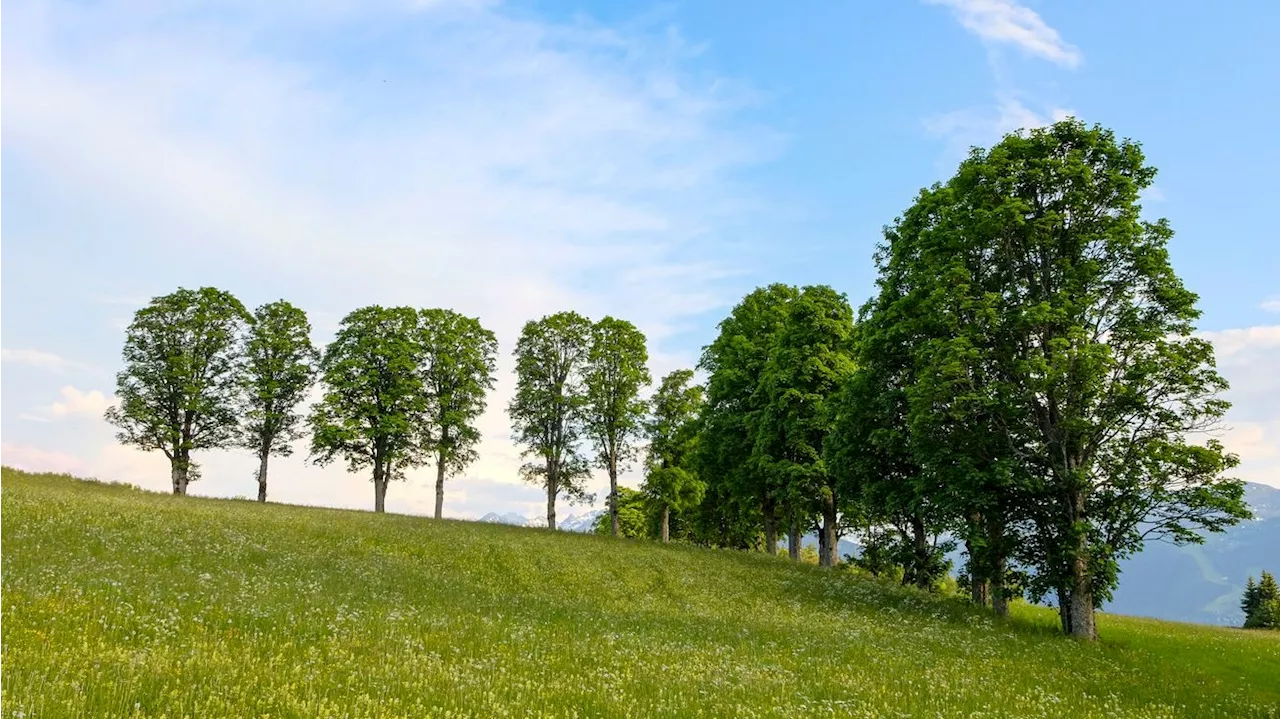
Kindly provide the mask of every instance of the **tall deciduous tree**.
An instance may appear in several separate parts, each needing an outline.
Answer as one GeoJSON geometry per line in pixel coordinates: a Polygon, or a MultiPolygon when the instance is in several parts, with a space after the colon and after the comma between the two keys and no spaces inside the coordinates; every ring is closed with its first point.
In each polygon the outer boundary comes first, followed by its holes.
{"type": "Polygon", "coordinates": [[[556,499],[563,494],[571,500],[587,499],[584,481],[590,474],[589,464],[580,454],[580,444],[585,437],[584,416],[586,397],[582,374],[591,348],[592,323],[576,312],[567,311],[546,316],[525,324],[515,350],[517,381],[516,393],[508,405],[514,439],[525,447],[521,455],[532,460],[521,467],[522,476],[528,481],[541,484],[547,492],[547,521],[549,529],[556,529],[556,499]]]}
{"type": "Polygon", "coordinates": [[[647,366],[647,352],[644,335],[630,322],[606,316],[593,326],[590,347],[584,369],[586,400],[584,407],[585,429],[595,446],[596,464],[607,472],[610,481],[609,512],[613,536],[619,536],[618,517],[617,477],[620,471],[625,471],[635,454],[635,441],[640,436],[646,407],[638,392],[652,381],[647,366]]]}
{"type": "Polygon", "coordinates": [[[845,297],[827,286],[805,287],[791,303],[760,378],[759,394],[763,404],[757,428],[756,450],[784,481],[786,494],[793,499],[787,504],[806,513],[815,510],[822,516],[819,564],[833,567],[837,560],[837,516],[839,500],[835,476],[827,471],[823,455],[823,445],[834,426],[834,399],[855,368],[852,357],[853,312],[845,297]]]}
{"type": "Polygon", "coordinates": [[[266,502],[269,457],[273,455],[287,456],[292,453],[292,443],[303,436],[302,417],[296,409],[313,382],[317,357],[310,338],[311,327],[304,312],[286,301],[281,300],[261,306],[255,310],[245,345],[245,365],[243,374],[242,441],[245,448],[254,451],[259,461],[257,476],[259,502],[266,502]]]}
{"type": "Polygon", "coordinates": [[[124,368],[117,376],[118,405],[107,410],[104,418],[118,429],[118,441],[147,450],[161,450],[170,461],[173,494],[186,494],[188,483],[198,477],[198,469],[190,457],[193,451],[231,446],[237,437],[236,402],[238,396],[242,338],[249,314],[238,299],[224,291],[208,287],[195,290],[183,289],[155,299],[137,312],[128,328],[123,351],[124,368]]]}
{"type": "Polygon", "coordinates": [[[421,429],[427,421],[428,400],[421,376],[424,357],[419,335],[418,314],[413,308],[371,306],[352,311],[343,320],[333,341],[326,347],[319,366],[325,389],[322,399],[313,407],[309,422],[312,433],[311,453],[316,464],[325,465],[338,458],[346,459],[349,472],[371,467],[375,493],[375,511],[383,513],[389,481],[403,478],[405,469],[423,465],[427,458],[421,429]]]}
{"type": "Polygon", "coordinates": [[[664,544],[670,540],[670,518],[672,511],[683,512],[696,506],[703,500],[705,485],[697,474],[694,462],[698,438],[697,420],[704,400],[702,387],[691,383],[695,372],[682,368],[665,375],[650,401],[650,412],[646,427],[648,446],[644,491],[658,508],[660,519],[659,537],[664,544]]]}
{"type": "Polygon", "coordinates": [[[1095,609],[1108,597],[1118,578],[1118,561],[1155,536],[1178,542],[1201,542],[1201,531],[1218,531],[1248,515],[1241,483],[1222,477],[1237,461],[1216,441],[1197,442],[1195,435],[1216,426],[1228,406],[1218,395],[1227,385],[1215,370],[1211,343],[1193,335],[1197,300],[1172,271],[1166,246],[1172,234],[1167,222],[1141,220],[1138,195],[1155,177],[1136,143],[1116,140],[1111,132],[1067,119],[1047,128],[1011,135],[988,151],[974,150],[950,182],[923,192],[920,202],[930,204],[926,219],[909,229],[912,251],[902,257],[907,284],[927,294],[932,307],[961,307],[986,319],[985,339],[968,350],[929,358],[930,337],[914,347],[918,363],[947,362],[947,374],[982,373],[983,380],[966,388],[966,400],[992,409],[986,414],[1026,473],[1034,531],[1019,542],[1020,560],[1036,569],[1029,586],[1034,594],[1057,591],[1064,630],[1080,638],[1096,637],[1095,609]],[[961,247],[971,264],[958,267],[952,260],[961,247]],[[992,272],[970,272],[975,262],[990,264],[992,272]]]}
{"type": "Polygon", "coordinates": [[[720,324],[718,337],[703,350],[699,366],[709,374],[699,450],[699,469],[707,485],[707,500],[715,503],[706,509],[707,514],[726,514],[715,521],[737,532],[741,521],[736,515],[748,513],[756,519],[753,531],[757,537],[762,524],[766,553],[776,552],[779,522],[785,514],[779,504],[778,478],[772,475],[767,464],[757,461],[756,446],[757,424],[764,401],[758,390],[759,379],[771,352],[776,335],[785,321],[789,303],[798,295],[797,287],[781,284],[773,284],[753,291],[745,297],[720,324]]]}
{"type": "Polygon", "coordinates": [[[478,319],[466,317],[447,309],[428,309],[419,312],[420,338],[424,353],[423,380],[429,405],[425,430],[425,442],[432,452],[436,465],[435,518],[442,518],[445,479],[451,474],[461,471],[477,458],[476,445],[481,437],[475,423],[486,407],[485,394],[494,387],[497,346],[496,336],[481,325],[478,319]]]}

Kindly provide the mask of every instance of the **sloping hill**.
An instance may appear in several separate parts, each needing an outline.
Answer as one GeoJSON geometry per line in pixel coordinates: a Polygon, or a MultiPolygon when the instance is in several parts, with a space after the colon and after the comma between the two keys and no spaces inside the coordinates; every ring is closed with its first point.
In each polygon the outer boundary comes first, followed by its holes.
{"type": "Polygon", "coordinates": [[[1052,612],[1021,606],[1013,622],[995,623],[961,604],[773,558],[482,523],[167,496],[3,469],[3,713],[5,717],[410,717],[441,716],[648,717],[652,716],[1207,717],[1280,716],[1280,637],[1271,634],[1113,617],[1102,619],[1103,642],[1091,647],[1054,635],[1052,612]]]}

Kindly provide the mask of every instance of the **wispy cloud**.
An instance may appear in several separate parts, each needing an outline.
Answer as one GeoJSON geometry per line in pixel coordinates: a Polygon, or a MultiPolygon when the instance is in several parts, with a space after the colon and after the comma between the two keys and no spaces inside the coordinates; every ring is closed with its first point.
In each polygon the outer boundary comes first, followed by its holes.
{"type": "Polygon", "coordinates": [[[961,25],[987,43],[999,45],[1011,45],[1029,54],[1043,58],[1061,66],[1073,68],[1079,65],[1083,59],[1079,49],[1063,40],[1059,33],[1042,19],[1038,13],[1012,0],[924,0],[930,4],[948,6],[961,25]]]}
{"type": "Polygon", "coordinates": [[[116,398],[109,396],[98,390],[83,391],[71,386],[64,386],[60,391],[62,400],[54,403],[49,407],[49,412],[52,417],[61,418],[78,416],[101,417],[105,411],[115,403],[116,398]]]}
{"type": "Polygon", "coordinates": [[[1261,303],[1260,308],[1268,312],[1280,312],[1280,295],[1269,298],[1261,303]]]}
{"type": "Polygon", "coordinates": [[[948,144],[947,161],[955,160],[970,147],[990,145],[1006,134],[1019,130],[1027,130],[1045,126],[1075,114],[1072,110],[1060,107],[1049,107],[1039,112],[1030,108],[1009,93],[998,97],[994,107],[973,107],[946,113],[926,119],[924,125],[926,132],[935,137],[945,140],[948,144]]]}
{"type": "Polygon", "coordinates": [[[73,370],[88,370],[93,371],[94,368],[89,365],[67,359],[53,353],[32,349],[21,349],[1,348],[0,353],[0,362],[33,367],[54,372],[63,372],[73,370]]]}
{"type": "MultiPolygon", "coordinates": [[[[608,28],[586,22],[550,23],[488,3],[235,3],[235,12],[190,12],[162,3],[108,3],[59,2],[6,9],[4,150],[62,196],[101,207],[130,237],[115,250],[130,271],[115,279],[121,301],[168,290],[178,267],[190,281],[225,286],[250,304],[286,297],[312,311],[319,335],[350,309],[371,303],[450,307],[480,318],[502,341],[499,382],[482,422],[481,460],[459,482],[516,483],[518,461],[504,409],[513,388],[510,351],[523,321],[562,309],[626,317],[650,333],[655,373],[693,361],[692,350],[667,345],[666,338],[687,319],[732,300],[740,253],[725,250],[748,243],[761,206],[738,172],[781,153],[786,138],[751,121],[751,110],[765,99],[750,86],[699,70],[698,49],[665,27],[608,28]]],[[[279,464],[279,485],[338,504],[368,506],[366,481],[304,466],[298,457],[279,464]]],[[[104,476],[114,467],[163,480],[163,459],[115,457],[104,447],[85,466],[104,476]]],[[[240,455],[210,455],[206,487],[222,469],[241,484],[240,455]]],[[[104,396],[61,400],[67,416],[109,400],[104,396]]],[[[430,496],[410,479],[405,499],[430,496]]]]}

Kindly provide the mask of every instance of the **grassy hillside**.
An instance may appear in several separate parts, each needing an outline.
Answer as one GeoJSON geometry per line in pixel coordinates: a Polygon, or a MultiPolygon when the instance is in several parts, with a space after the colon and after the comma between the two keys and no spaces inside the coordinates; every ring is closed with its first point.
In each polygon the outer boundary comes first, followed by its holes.
{"type": "Polygon", "coordinates": [[[1082,645],[1053,634],[1053,613],[1020,606],[1013,621],[997,624],[961,604],[762,556],[640,543],[496,525],[160,495],[3,469],[3,717],[412,717],[441,716],[646,717],[651,716],[758,717],[1273,717],[1280,716],[1280,635],[1103,616],[1098,646],[1082,645]]]}

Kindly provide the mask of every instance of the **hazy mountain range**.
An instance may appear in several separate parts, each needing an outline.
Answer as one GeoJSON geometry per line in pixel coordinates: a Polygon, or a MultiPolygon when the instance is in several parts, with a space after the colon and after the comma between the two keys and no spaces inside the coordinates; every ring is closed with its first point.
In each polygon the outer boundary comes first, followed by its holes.
{"type": "MultiPolygon", "coordinates": [[[[1163,542],[1149,542],[1141,553],[1123,562],[1120,585],[1113,600],[1103,608],[1109,612],[1199,623],[1239,625],[1242,621],[1239,603],[1247,577],[1257,578],[1263,569],[1280,574],[1280,489],[1254,483],[1246,483],[1246,498],[1256,515],[1254,519],[1208,537],[1203,545],[1174,546],[1163,542]]],[[[562,531],[589,532],[604,509],[572,514],[557,522],[562,531]]],[[[479,520],[521,526],[546,526],[545,517],[529,518],[513,512],[502,514],[490,512],[479,520]]],[[[841,557],[859,552],[856,542],[843,538],[838,544],[841,557]]],[[[810,534],[802,537],[802,545],[817,545],[816,535],[810,534]]],[[[963,558],[957,554],[953,559],[958,569],[963,558]]]]}

